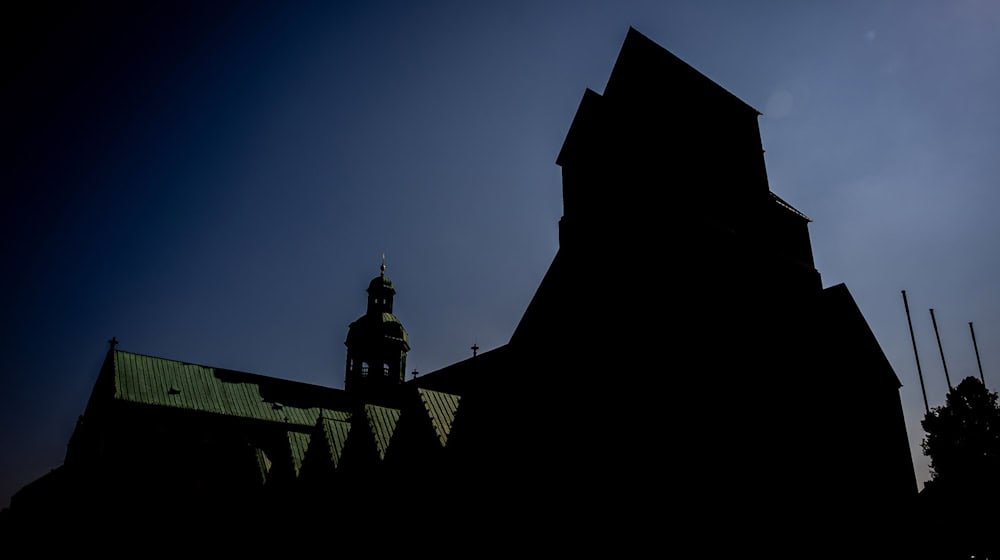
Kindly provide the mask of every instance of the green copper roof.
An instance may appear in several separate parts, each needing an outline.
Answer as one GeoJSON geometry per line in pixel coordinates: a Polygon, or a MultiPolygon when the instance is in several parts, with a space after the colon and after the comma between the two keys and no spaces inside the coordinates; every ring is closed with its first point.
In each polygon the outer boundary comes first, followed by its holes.
{"type": "Polygon", "coordinates": [[[426,389],[418,387],[418,392],[426,410],[431,419],[432,424],[442,446],[446,446],[450,432],[461,397],[460,396],[426,389]]]}
{"type": "Polygon", "coordinates": [[[351,345],[355,339],[366,340],[377,337],[382,337],[394,340],[400,340],[407,344],[405,348],[409,349],[408,335],[400,320],[390,313],[383,312],[381,313],[363,315],[349,325],[347,344],[351,345]],[[373,336],[372,330],[376,331],[373,336]]]}
{"type": "Polygon", "coordinates": [[[369,285],[368,290],[370,293],[372,290],[385,289],[391,290],[394,294],[395,292],[394,288],[390,279],[383,273],[378,277],[372,279],[369,285]]]}
{"type": "Polygon", "coordinates": [[[254,449],[256,457],[262,484],[266,483],[273,463],[263,450],[259,448],[254,449]]]}
{"type": "MultiPolygon", "coordinates": [[[[303,407],[281,402],[273,396],[269,399],[262,395],[261,384],[270,380],[259,376],[119,351],[114,351],[114,398],[123,401],[162,406],[230,416],[297,425],[312,428],[320,417],[349,421],[350,412],[317,407],[303,407]]],[[[288,380],[288,386],[299,385],[288,380]]]]}
{"type": "Polygon", "coordinates": [[[380,459],[384,459],[391,440],[392,436],[395,431],[400,414],[400,410],[370,404],[364,406],[365,413],[379,453],[380,459]]]}
{"type": "Polygon", "coordinates": [[[295,432],[290,432],[287,433],[292,463],[294,468],[295,476],[298,477],[311,439],[311,435],[307,433],[295,432]]]}
{"type": "Polygon", "coordinates": [[[392,314],[384,311],[381,315],[383,323],[397,323],[401,325],[401,321],[392,314]]]}
{"type": "Polygon", "coordinates": [[[322,425],[322,430],[327,446],[329,453],[329,458],[335,468],[339,465],[351,426],[349,422],[327,418],[323,417],[320,421],[322,425]]]}

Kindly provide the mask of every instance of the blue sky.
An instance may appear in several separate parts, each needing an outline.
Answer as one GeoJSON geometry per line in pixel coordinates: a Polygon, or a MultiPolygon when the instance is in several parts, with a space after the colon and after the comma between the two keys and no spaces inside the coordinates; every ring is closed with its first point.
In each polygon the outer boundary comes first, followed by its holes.
{"type": "MultiPolygon", "coordinates": [[[[408,364],[425,373],[468,356],[474,342],[486,350],[506,342],[556,250],[562,186],[555,159],[585,87],[602,91],[628,26],[635,27],[765,114],[760,123],[771,189],[810,216],[815,260],[827,286],[846,281],[898,374],[918,479],[927,479],[926,463],[919,450],[922,404],[899,291],[907,288],[932,405],[943,403],[945,385],[927,309],[934,306],[953,380],[977,373],[967,323],[975,321],[988,386],[1000,386],[1000,298],[997,294],[1000,118],[1000,7],[991,1],[838,2],[508,2],[482,7],[460,2],[258,3],[113,7],[6,15],[3,168],[0,178],[0,257],[3,267],[0,397],[0,504],[18,487],[60,464],[76,418],[82,412],[111,335],[126,350],[341,387],[346,326],[364,311],[364,291],[384,252],[398,291],[395,310],[412,337],[408,364]]],[[[831,441],[830,461],[851,463],[831,441]]]]}

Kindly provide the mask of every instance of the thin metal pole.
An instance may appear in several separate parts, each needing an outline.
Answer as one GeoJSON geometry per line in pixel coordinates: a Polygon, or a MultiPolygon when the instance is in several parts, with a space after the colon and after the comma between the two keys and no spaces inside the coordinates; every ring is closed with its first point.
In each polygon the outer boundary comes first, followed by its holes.
{"type": "Polygon", "coordinates": [[[979,353],[974,330],[973,323],[969,321],[969,325],[973,343],[977,360],[977,364],[982,382],[985,388],[985,382],[979,353]]]}
{"type": "Polygon", "coordinates": [[[912,325],[911,316],[906,295],[906,291],[902,289],[902,295],[908,323],[915,359],[923,397],[925,405],[925,410],[929,415],[929,408],[924,381],[915,339],[914,332],[912,325]]]}
{"type": "Polygon", "coordinates": [[[933,308],[931,307],[930,312],[939,350],[941,357],[945,375],[947,383],[949,388],[950,393],[953,389],[948,372],[942,345],[940,340],[938,328],[936,322],[935,316],[933,308]]]}

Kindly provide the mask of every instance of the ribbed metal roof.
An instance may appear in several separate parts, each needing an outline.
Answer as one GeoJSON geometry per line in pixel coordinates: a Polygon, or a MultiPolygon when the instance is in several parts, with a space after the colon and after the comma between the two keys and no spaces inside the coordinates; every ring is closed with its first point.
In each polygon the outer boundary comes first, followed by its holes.
{"type": "Polygon", "coordinates": [[[335,468],[339,465],[350,430],[351,426],[349,422],[327,418],[321,418],[322,431],[329,451],[329,458],[335,468]]]}
{"type": "Polygon", "coordinates": [[[378,290],[382,289],[389,290],[394,294],[395,292],[392,281],[383,273],[378,277],[376,277],[371,280],[367,291],[370,293],[374,290],[378,290]]]}
{"type": "Polygon", "coordinates": [[[254,449],[262,485],[267,482],[270,472],[272,466],[272,462],[265,452],[259,448],[254,449]]]}
{"type": "Polygon", "coordinates": [[[291,431],[287,433],[291,458],[296,478],[299,476],[304,459],[311,440],[311,435],[307,433],[295,432],[291,431]]]}
{"type": "MultiPolygon", "coordinates": [[[[260,382],[268,379],[258,376],[121,351],[114,351],[114,398],[125,401],[289,424],[313,428],[320,417],[342,420],[350,420],[350,412],[318,407],[301,407],[262,397],[260,382]]],[[[295,385],[295,382],[288,381],[287,385],[295,385]]]]}
{"type": "Polygon", "coordinates": [[[380,455],[380,459],[384,459],[397,425],[401,410],[376,405],[366,404],[364,410],[367,417],[370,430],[375,439],[376,446],[380,455]]]}
{"type": "Polygon", "coordinates": [[[409,349],[408,334],[400,321],[393,314],[386,312],[372,313],[363,315],[349,325],[346,344],[350,346],[358,338],[365,340],[383,338],[405,342],[407,351],[409,349]]]}
{"type": "Polygon", "coordinates": [[[461,396],[421,388],[417,389],[426,410],[431,419],[432,424],[442,446],[446,446],[448,437],[460,402],[461,396]]]}

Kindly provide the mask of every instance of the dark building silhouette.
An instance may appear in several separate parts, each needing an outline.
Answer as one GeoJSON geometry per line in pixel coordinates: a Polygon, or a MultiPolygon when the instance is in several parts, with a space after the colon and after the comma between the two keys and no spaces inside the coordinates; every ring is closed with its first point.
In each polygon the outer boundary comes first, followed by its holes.
{"type": "Polygon", "coordinates": [[[267,518],[283,508],[310,508],[342,524],[393,512],[385,527],[434,525],[578,542],[613,541],[626,548],[638,538],[663,542],[711,533],[720,537],[700,544],[707,553],[731,547],[749,551],[823,550],[848,537],[882,533],[911,506],[917,492],[895,374],[845,285],[824,288],[812,257],[807,217],[769,190],[755,110],[635,30],[630,29],[603,94],[586,91],[557,160],[563,175],[564,214],[559,223],[560,249],[507,345],[412,380],[404,380],[407,333],[391,312],[395,289],[383,272],[369,284],[367,313],[350,325],[348,337],[345,391],[110,349],[62,466],[13,496],[9,522],[27,523],[97,511],[134,511],[148,514],[225,512],[267,518]]]}

